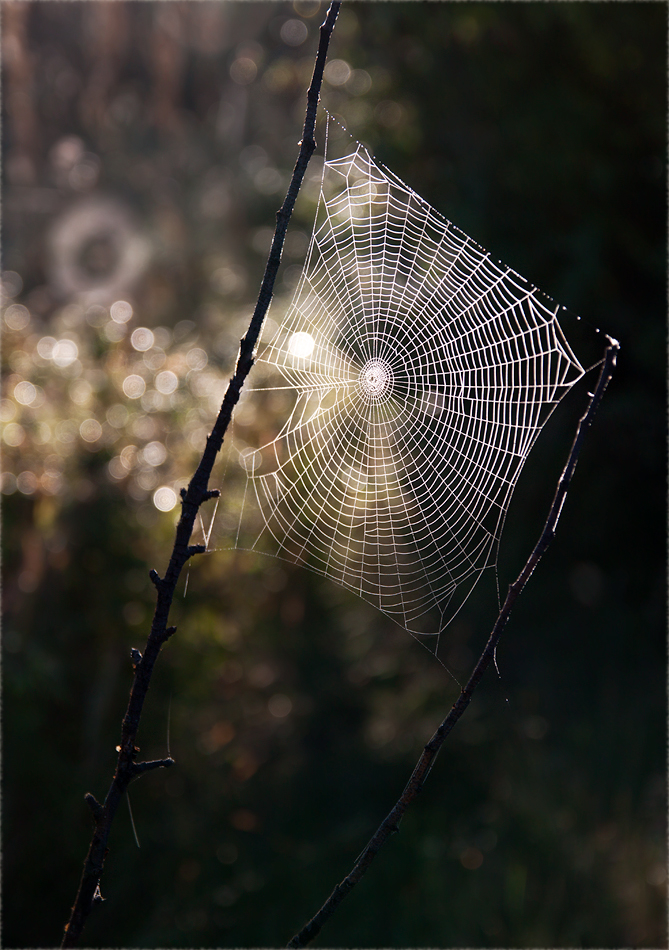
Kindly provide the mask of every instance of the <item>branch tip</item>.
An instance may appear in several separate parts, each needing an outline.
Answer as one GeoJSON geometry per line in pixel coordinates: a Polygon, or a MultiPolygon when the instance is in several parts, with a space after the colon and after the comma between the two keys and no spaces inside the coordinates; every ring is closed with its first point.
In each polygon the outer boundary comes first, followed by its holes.
{"type": "Polygon", "coordinates": [[[188,546],[187,551],[188,556],[190,557],[197,554],[206,553],[206,546],[199,544],[196,545],[192,545],[188,546]]]}
{"type": "Polygon", "coordinates": [[[620,350],[620,344],[618,340],[606,333],[606,339],[608,340],[610,348],[616,352],[620,350]]]}
{"type": "Polygon", "coordinates": [[[162,581],[158,572],[154,569],[149,570],[149,576],[152,582],[157,589],[159,589],[162,581]]]}
{"type": "Polygon", "coordinates": [[[142,659],[142,655],[140,651],[133,647],[131,650],[131,659],[133,664],[133,668],[136,669],[140,663],[142,659]]]}

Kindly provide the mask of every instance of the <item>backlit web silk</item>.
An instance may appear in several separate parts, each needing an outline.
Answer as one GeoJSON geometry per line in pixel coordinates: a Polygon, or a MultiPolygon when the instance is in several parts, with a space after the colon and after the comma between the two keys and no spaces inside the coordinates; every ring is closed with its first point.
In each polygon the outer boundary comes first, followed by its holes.
{"type": "Polygon", "coordinates": [[[236,544],[301,564],[354,591],[414,634],[438,636],[466,599],[483,570],[495,564],[501,530],[515,484],[534,441],[556,404],[583,373],[543,295],[514,271],[497,262],[359,146],[352,154],[325,163],[317,214],[305,264],[291,305],[275,335],[261,347],[257,360],[278,373],[277,387],[291,393],[292,405],[277,435],[257,448],[245,448],[240,457],[247,479],[236,544]]]}

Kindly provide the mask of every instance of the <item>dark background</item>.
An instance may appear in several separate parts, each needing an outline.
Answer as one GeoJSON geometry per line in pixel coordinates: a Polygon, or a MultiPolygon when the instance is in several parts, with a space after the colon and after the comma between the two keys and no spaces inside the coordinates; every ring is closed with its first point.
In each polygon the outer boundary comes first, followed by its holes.
{"type": "MultiPolygon", "coordinates": [[[[331,46],[323,102],[396,173],[464,231],[586,321],[621,340],[619,366],[585,447],[554,543],[514,611],[493,671],[441,753],[424,792],[368,874],[320,936],[321,946],[665,946],[665,213],[666,5],[658,3],[349,3],[344,6],[331,46]]],[[[142,648],[153,607],[148,568],[165,569],[176,510],[161,514],[151,502],[157,486],[179,487],[192,471],[254,303],[273,221],[295,159],[323,4],[296,3],[3,3],[4,439],[3,946],[57,945],[74,898],[92,827],[82,796],[107,792],[131,677],[130,646],[142,648]],[[129,336],[139,326],[153,330],[155,347],[134,351],[129,336]],[[123,394],[127,375],[142,375],[147,390],[140,400],[123,394]],[[118,299],[132,303],[133,317],[120,323],[109,308],[118,299]]],[[[147,776],[130,790],[139,849],[124,805],[117,815],[101,889],[106,900],[86,927],[85,946],[281,946],[315,912],[396,800],[422,747],[457,695],[455,680],[408,634],[330,582],[276,561],[222,553],[199,560],[173,613],[180,629],[159,660],[139,736],[143,757],[164,756],[168,732],[175,768],[147,776]]],[[[570,394],[543,432],[516,492],[499,556],[502,590],[518,570],[539,533],[592,376],[570,394]]],[[[467,676],[495,618],[493,581],[480,586],[444,637],[444,659],[459,678],[467,676]]],[[[284,307],[301,265],[314,207],[308,186],[294,216],[274,307],[284,307]]],[[[246,430],[266,424],[245,407],[246,430]]]]}

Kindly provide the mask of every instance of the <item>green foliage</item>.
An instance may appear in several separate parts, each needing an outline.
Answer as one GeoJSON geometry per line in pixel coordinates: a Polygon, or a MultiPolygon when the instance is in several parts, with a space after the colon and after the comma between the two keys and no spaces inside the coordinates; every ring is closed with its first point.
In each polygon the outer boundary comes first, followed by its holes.
{"type": "MultiPolygon", "coordinates": [[[[659,4],[345,3],[334,35],[323,97],[325,106],[432,205],[558,301],[621,341],[620,365],[582,456],[555,542],[515,609],[498,657],[501,679],[490,674],[442,752],[421,798],[366,877],[322,933],[321,946],[659,946],[665,941],[664,412],[666,8],[659,4]]],[[[147,569],[165,570],[177,509],[168,505],[192,471],[222,393],[259,286],[273,221],[295,159],[322,5],[296,3],[12,4],[3,9],[4,331],[3,367],[4,513],[4,944],[23,947],[55,945],[72,903],[91,831],[83,794],[106,794],[131,678],[130,647],[143,648],[154,601],[147,569]]],[[[176,767],[148,775],[130,789],[140,851],[122,809],[116,819],[98,907],[85,931],[87,946],[280,946],[312,915],[350,866],[400,792],[421,749],[457,695],[458,684],[418,643],[355,597],[287,563],[220,551],[192,561],[173,614],[179,630],[160,658],[141,725],[142,757],[162,757],[169,741],[176,767]]],[[[514,577],[538,534],[585,398],[582,386],[552,418],[525,470],[507,520],[499,564],[502,589],[514,577]]],[[[466,677],[495,617],[493,578],[478,589],[445,635],[442,659],[456,677],[466,677]]],[[[314,207],[315,159],[289,235],[272,320],[286,307],[303,259],[314,207]]],[[[270,431],[284,410],[270,400],[240,405],[235,437],[270,431]]],[[[222,497],[217,517],[231,530],[237,497],[222,497]]]]}

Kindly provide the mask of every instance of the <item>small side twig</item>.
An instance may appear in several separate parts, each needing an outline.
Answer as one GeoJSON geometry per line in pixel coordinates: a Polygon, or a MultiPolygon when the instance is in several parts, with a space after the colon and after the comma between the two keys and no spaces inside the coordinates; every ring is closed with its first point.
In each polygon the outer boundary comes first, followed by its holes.
{"type": "Polygon", "coordinates": [[[448,714],[425,747],[401,796],[360,855],[350,873],[336,886],[328,899],[318,912],[286,945],[290,948],[304,948],[314,939],[342,901],[362,878],[374,858],[388,838],[398,829],[402,816],[423,787],[436,756],[444,741],[471,702],[472,695],[494,657],[495,651],[514,604],[555,535],[556,528],[584,440],[615,368],[619,343],[608,336],[608,341],[597,385],[585,412],[579,421],[575,437],[564,469],[559,479],[555,495],[543,530],[526,563],[515,582],[511,585],[485,648],[464,688],[448,714]]]}
{"type": "Polygon", "coordinates": [[[101,901],[99,884],[107,851],[108,838],[117,807],[131,780],[149,770],[173,765],[172,758],[140,763],[134,761],[137,750],[135,742],[143,706],[156,660],[163,644],[177,630],[167,624],[175,589],[182,570],[189,558],[206,550],[204,546],[189,544],[200,505],[219,494],[218,490],[208,490],[209,478],[246,378],[253,365],[256,346],[272,297],[288,224],[310,159],[316,146],[314,135],[317,110],[329,43],[341,3],[333,0],[320,30],[319,44],[311,83],[307,95],[306,115],[300,150],[285,199],[277,214],[277,223],[257,302],[247,333],[241,341],[237,364],[212,431],[208,437],[201,461],[186,490],[181,492],[181,516],[177,526],[173,550],[164,578],[152,569],[149,575],[157,593],[157,602],[150,632],[144,652],[133,650],[132,657],[135,674],[123,725],[116,770],[103,806],[90,793],[85,797],[95,820],[95,829],[84,867],[77,895],[61,946],[65,948],[75,946],[93,906],[101,901]]]}
{"type": "Polygon", "coordinates": [[[159,768],[168,768],[175,764],[175,760],[171,756],[163,759],[139,762],[135,764],[133,769],[134,775],[133,777],[137,777],[149,771],[159,768]]]}

